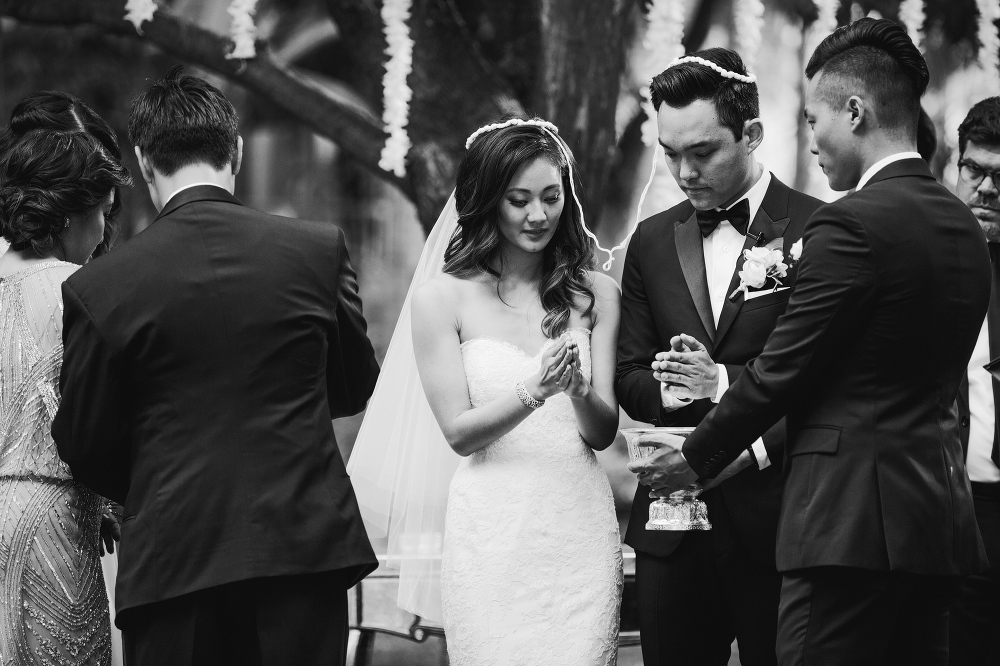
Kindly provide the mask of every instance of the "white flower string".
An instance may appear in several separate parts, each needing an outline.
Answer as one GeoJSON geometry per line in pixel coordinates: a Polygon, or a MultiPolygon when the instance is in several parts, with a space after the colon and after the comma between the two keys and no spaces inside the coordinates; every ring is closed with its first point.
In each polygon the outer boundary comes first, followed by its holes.
{"type": "Polygon", "coordinates": [[[903,0],[899,7],[899,18],[901,23],[905,26],[906,30],[914,44],[922,53],[924,50],[924,25],[926,18],[924,6],[924,0],[903,0]]]}
{"type": "Polygon", "coordinates": [[[736,50],[740,53],[749,72],[754,70],[758,53],[762,42],[762,32],[764,24],[764,14],[765,8],[762,0],[734,0],[734,19],[736,50]]]}
{"type": "Polygon", "coordinates": [[[643,39],[643,45],[645,52],[643,71],[644,86],[640,87],[641,105],[646,117],[641,127],[642,142],[647,146],[656,146],[658,142],[658,134],[655,109],[652,104],[649,87],[649,82],[671,62],[682,56],[684,52],[682,45],[686,7],[686,0],[654,0],[649,9],[647,17],[648,26],[643,39]]]}
{"type": "MultiPolygon", "coordinates": [[[[553,134],[558,134],[558,129],[555,125],[548,121],[532,119],[524,120],[517,118],[513,118],[503,122],[487,125],[478,129],[472,134],[468,138],[465,144],[467,151],[472,144],[480,135],[500,129],[516,125],[521,126],[536,126],[547,130],[553,134]]],[[[561,147],[561,142],[557,141],[561,147]]]]}
{"type": "Polygon", "coordinates": [[[835,31],[838,27],[837,16],[837,12],[840,6],[840,0],[813,0],[818,12],[817,17],[810,27],[806,41],[806,52],[811,53],[823,39],[835,31]]]}
{"type": "Polygon", "coordinates": [[[667,69],[669,69],[682,64],[691,63],[699,64],[710,68],[723,77],[749,84],[756,83],[757,79],[755,75],[751,73],[744,75],[728,70],[713,62],[697,56],[687,56],[676,59],[668,65],[667,69]]]}
{"type": "Polygon", "coordinates": [[[992,77],[998,77],[998,51],[1000,51],[1000,39],[995,22],[1000,16],[1000,3],[996,0],[976,0],[979,13],[978,38],[980,45],[978,57],[981,68],[992,77]]]}
{"type": "Polygon", "coordinates": [[[257,31],[253,17],[256,11],[257,0],[233,0],[227,10],[232,18],[230,30],[230,34],[233,44],[233,50],[226,55],[226,59],[239,59],[244,60],[256,58],[255,42],[257,31]]]}
{"type": "Polygon", "coordinates": [[[411,0],[384,0],[381,11],[387,44],[386,52],[390,59],[386,63],[383,81],[383,120],[388,136],[381,152],[379,167],[400,177],[405,175],[405,159],[411,145],[406,128],[408,124],[409,106],[413,93],[406,83],[412,68],[413,41],[410,36],[407,22],[410,18],[411,0]]]}
{"type": "Polygon", "coordinates": [[[126,14],[125,19],[133,24],[138,34],[142,36],[141,23],[148,21],[152,21],[157,8],[157,6],[153,0],[127,0],[125,7],[126,14]]]}

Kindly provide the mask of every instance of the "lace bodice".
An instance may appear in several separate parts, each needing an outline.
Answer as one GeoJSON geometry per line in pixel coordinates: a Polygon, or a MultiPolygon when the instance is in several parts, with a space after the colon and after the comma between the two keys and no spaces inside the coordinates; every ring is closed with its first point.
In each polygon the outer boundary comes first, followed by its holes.
{"type": "MultiPolygon", "coordinates": [[[[593,458],[593,451],[582,444],[570,398],[561,393],[547,399],[544,406],[533,413],[513,430],[490,445],[470,455],[470,463],[532,460],[536,462],[543,460],[564,463],[567,458],[593,458]]],[[[490,402],[514,387],[517,382],[526,378],[538,371],[542,354],[555,340],[548,340],[534,356],[530,356],[520,348],[507,342],[490,338],[474,338],[461,344],[471,402],[474,407],[490,402]]],[[[590,330],[575,327],[567,332],[579,345],[582,374],[588,382],[591,378],[590,330]]]]}
{"type": "MultiPolygon", "coordinates": [[[[442,568],[442,603],[450,663],[454,666],[606,666],[615,663],[622,582],[620,539],[609,482],[594,453],[581,438],[570,398],[558,393],[507,434],[461,461],[450,487],[442,568]]],[[[487,337],[465,341],[462,351],[471,403],[475,408],[514,390],[515,383],[538,371],[542,349],[533,357],[511,344],[487,337]]],[[[591,366],[589,330],[572,328],[568,333],[578,342],[583,375],[590,380],[591,366]]]]}
{"type": "Polygon", "coordinates": [[[51,436],[51,424],[58,407],[58,385],[62,356],[62,311],[61,284],[78,266],[57,260],[30,266],[0,279],[0,477],[22,476],[53,479],[71,479],[70,470],[60,459],[51,436]]]}

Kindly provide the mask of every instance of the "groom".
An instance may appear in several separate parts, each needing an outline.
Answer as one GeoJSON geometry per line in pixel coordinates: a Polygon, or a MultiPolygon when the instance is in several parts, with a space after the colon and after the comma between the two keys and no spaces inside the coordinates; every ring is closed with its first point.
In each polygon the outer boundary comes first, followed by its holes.
{"type": "MultiPolygon", "coordinates": [[[[774,284],[729,298],[738,285],[744,249],[775,242],[787,256],[820,201],[790,189],[758,164],[754,152],[763,139],[756,82],[750,81],[740,55],[725,49],[711,49],[693,54],[742,79],[727,77],[693,60],[672,66],[653,79],[651,90],[668,167],[689,200],[641,222],[629,246],[622,278],[622,318],[618,349],[617,393],[622,406],[632,418],[662,426],[695,426],[705,417],[748,361],[757,356],[785,308],[795,278],[793,266],[777,292],[774,284]]],[[[711,532],[646,531],[650,488],[641,482],[635,497],[625,542],[636,550],[636,575],[643,660],[648,666],[672,664],[727,665],[734,637],[738,640],[741,660],[745,666],[774,664],[780,574],[776,571],[774,548],[779,509],[784,423],[779,423],[756,442],[742,459],[752,467],[704,494],[714,528],[711,532]]]]}
{"type": "Polygon", "coordinates": [[[52,433],[76,480],[124,506],[117,591],[118,623],[123,629],[126,661],[132,666],[208,664],[345,664],[348,589],[377,566],[334,436],[331,419],[360,412],[372,392],[378,372],[342,232],[334,226],[267,215],[244,206],[232,195],[243,152],[234,108],[217,88],[176,68],[133,101],[128,131],[159,216],[145,232],[75,273],[63,286],[65,355],[61,378],[62,401],[52,433]]]}
{"type": "Polygon", "coordinates": [[[948,610],[962,576],[982,570],[985,564],[960,439],[955,400],[986,314],[990,295],[991,270],[984,234],[970,210],[935,180],[915,150],[919,102],[929,80],[927,65],[902,28],[888,20],[862,19],[833,33],[818,46],[807,66],[806,118],[813,130],[813,149],[834,190],[856,191],[822,208],[807,222],[797,284],[785,314],[757,359],[748,365],[716,407],[677,452],[659,458],[653,486],[664,492],[717,474],[784,414],[787,424],[783,497],[777,544],[778,568],[784,573],[777,642],[780,664],[946,664],[948,660],[948,610]]]}

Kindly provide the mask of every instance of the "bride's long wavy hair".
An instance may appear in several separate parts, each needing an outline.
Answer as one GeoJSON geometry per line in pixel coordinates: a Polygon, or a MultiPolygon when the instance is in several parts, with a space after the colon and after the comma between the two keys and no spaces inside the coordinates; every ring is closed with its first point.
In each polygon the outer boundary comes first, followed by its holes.
{"type": "MultiPolygon", "coordinates": [[[[586,272],[594,266],[593,242],[583,233],[583,221],[573,200],[568,159],[573,159],[568,147],[561,148],[554,137],[540,127],[531,125],[514,125],[486,132],[477,137],[468,150],[458,169],[455,197],[459,220],[444,257],[444,272],[463,278],[475,277],[486,273],[496,278],[499,296],[499,281],[503,274],[502,237],[499,226],[499,206],[512,178],[519,169],[538,157],[546,158],[559,168],[562,175],[564,206],[556,231],[543,252],[543,276],[539,289],[540,301],[546,312],[541,328],[547,337],[555,338],[566,330],[572,310],[579,297],[590,302],[582,314],[587,315],[593,310],[595,297],[588,284],[586,272]]],[[[580,192],[580,184],[577,180],[575,189],[580,192]]],[[[572,173],[579,173],[574,163],[572,173]]]]}

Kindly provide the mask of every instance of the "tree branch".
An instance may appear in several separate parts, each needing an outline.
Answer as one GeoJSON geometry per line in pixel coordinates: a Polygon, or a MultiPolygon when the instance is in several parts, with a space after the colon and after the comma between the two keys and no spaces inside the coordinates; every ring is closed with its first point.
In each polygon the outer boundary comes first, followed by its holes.
{"type": "MultiPolygon", "coordinates": [[[[354,102],[322,88],[302,74],[276,60],[263,42],[258,42],[258,58],[247,61],[225,59],[225,54],[232,48],[228,39],[177,17],[161,8],[152,21],[142,24],[142,38],[175,57],[213,70],[272,102],[322,135],[334,141],[346,153],[380,177],[394,184],[413,199],[411,181],[397,177],[377,166],[386,135],[379,120],[354,102]]],[[[0,0],[0,15],[27,23],[59,26],[94,25],[111,34],[139,38],[131,23],[125,20],[124,3],[116,0],[0,0]]]]}

